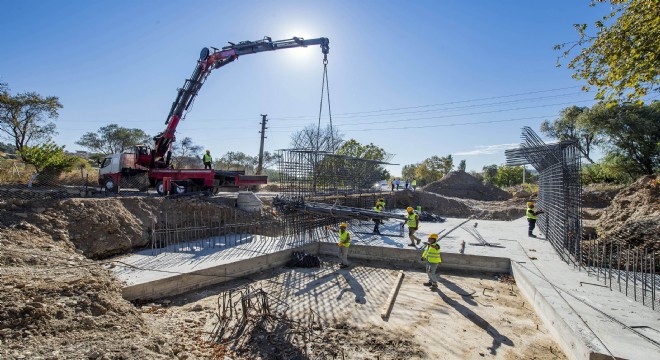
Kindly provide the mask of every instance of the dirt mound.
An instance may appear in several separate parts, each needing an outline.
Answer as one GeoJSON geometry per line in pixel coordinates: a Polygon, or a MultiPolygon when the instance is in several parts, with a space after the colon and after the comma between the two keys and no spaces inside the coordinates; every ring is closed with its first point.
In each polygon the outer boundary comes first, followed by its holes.
{"type": "Polygon", "coordinates": [[[582,188],[582,206],[588,208],[605,208],[609,206],[616,195],[621,191],[623,187],[619,185],[593,184],[582,188]]]}
{"type": "Polygon", "coordinates": [[[57,240],[70,241],[87,257],[99,259],[141,248],[149,244],[149,236],[153,225],[159,222],[182,223],[193,221],[194,215],[217,209],[218,205],[190,198],[168,199],[157,197],[120,197],[116,198],[97,198],[54,200],[49,201],[39,200],[28,201],[24,200],[14,200],[0,205],[0,226],[10,226],[26,220],[57,240]],[[177,213],[179,217],[164,219],[164,213],[177,213]]]}
{"type": "Polygon", "coordinates": [[[606,239],[610,239],[637,246],[644,246],[649,245],[656,249],[660,249],[660,184],[657,175],[642,177],[628,187],[620,191],[612,201],[611,205],[604,210],[597,224],[599,237],[606,239]]]}
{"type": "Polygon", "coordinates": [[[440,180],[431,183],[421,188],[426,191],[450,197],[465,198],[483,201],[501,201],[513,198],[511,194],[494,186],[488,184],[484,184],[478,179],[463,171],[455,171],[446,175],[440,180]]]}
{"type": "Polygon", "coordinates": [[[0,358],[6,359],[148,359],[162,359],[173,358],[172,350],[162,337],[154,332],[145,323],[138,310],[121,297],[120,285],[105,269],[77,253],[71,243],[55,240],[32,225],[24,222],[10,228],[0,229],[0,288],[0,358]]]}
{"type": "Polygon", "coordinates": [[[513,220],[524,216],[525,212],[525,208],[524,201],[513,199],[506,201],[481,201],[448,197],[433,193],[419,190],[417,191],[402,191],[394,193],[393,202],[392,206],[396,208],[404,208],[411,206],[415,208],[420,205],[423,210],[440,216],[457,217],[466,217],[473,216],[478,219],[491,220],[513,220]]]}

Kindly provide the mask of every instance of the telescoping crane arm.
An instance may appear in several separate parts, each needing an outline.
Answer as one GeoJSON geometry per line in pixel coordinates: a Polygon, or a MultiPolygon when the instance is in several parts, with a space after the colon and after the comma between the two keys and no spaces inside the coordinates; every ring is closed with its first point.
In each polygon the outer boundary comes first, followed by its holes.
{"type": "Polygon", "coordinates": [[[183,87],[179,89],[175,100],[167,117],[165,130],[154,138],[155,143],[149,154],[145,153],[138,154],[138,163],[143,166],[150,167],[169,167],[172,144],[175,140],[175,133],[179,122],[185,113],[190,107],[205,81],[213,69],[217,69],[235,60],[240,56],[268,51],[314,45],[320,45],[326,61],[329,50],[329,38],[304,39],[297,37],[284,40],[274,41],[269,37],[264,37],[264,39],[255,41],[244,41],[237,44],[231,43],[220,50],[215,48],[210,49],[206,47],[201,50],[199,60],[190,78],[186,80],[183,87]]]}

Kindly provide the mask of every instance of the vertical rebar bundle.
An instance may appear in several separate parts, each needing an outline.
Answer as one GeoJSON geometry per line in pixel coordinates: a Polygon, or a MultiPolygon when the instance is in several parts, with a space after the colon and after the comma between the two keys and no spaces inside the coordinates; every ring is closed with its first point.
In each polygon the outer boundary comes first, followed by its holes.
{"type": "Polygon", "coordinates": [[[531,164],[539,173],[539,187],[538,200],[536,208],[545,212],[539,216],[537,224],[563,260],[578,265],[582,256],[581,240],[582,236],[581,215],[581,154],[577,140],[564,141],[553,144],[545,144],[531,128],[525,126],[522,131],[522,142],[519,148],[505,151],[508,166],[516,166],[531,164]]]}

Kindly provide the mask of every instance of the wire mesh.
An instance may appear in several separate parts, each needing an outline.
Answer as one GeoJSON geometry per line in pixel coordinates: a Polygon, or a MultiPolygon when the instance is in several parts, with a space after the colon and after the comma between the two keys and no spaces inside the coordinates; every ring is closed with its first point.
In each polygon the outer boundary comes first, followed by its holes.
{"type": "Polygon", "coordinates": [[[581,240],[582,236],[581,205],[581,154],[578,142],[573,140],[546,145],[530,127],[524,127],[521,134],[522,142],[519,148],[505,151],[508,166],[517,166],[531,164],[539,173],[538,183],[539,187],[537,208],[545,212],[538,217],[537,223],[540,229],[563,260],[578,265],[582,254],[581,240]]]}

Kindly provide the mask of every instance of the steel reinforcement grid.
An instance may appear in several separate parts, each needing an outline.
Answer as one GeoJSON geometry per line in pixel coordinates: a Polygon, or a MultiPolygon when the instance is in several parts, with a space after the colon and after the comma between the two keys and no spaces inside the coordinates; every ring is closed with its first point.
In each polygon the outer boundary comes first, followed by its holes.
{"type": "Polygon", "coordinates": [[[545,212],[538,216],[537,225],[562,259],[579,267],[582,254],[581,240],[582,236],[581,211],[581,153],[577,141],[564,141],[553,144],[545,144],[531,128],[525,126],[522,130],[522,142],[519,148],[505,151],[508,166],[518,166],[530,164],[539,172],[538,184],[539,188],[536,208],[545,212]]]}

